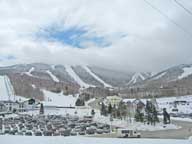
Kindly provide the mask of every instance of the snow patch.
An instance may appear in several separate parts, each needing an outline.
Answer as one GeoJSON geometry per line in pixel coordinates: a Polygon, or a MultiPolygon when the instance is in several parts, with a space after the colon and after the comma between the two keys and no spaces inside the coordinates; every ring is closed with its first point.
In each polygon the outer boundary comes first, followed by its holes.
{"type": "Polygon", "coordinates": [[[64,92],[58,93],[54,93],[49,91],[43,90],[44,95],[45,97],[45,101],[42,103],[46,106],[51,106],[66,107],[75,107],[75,103],[78,97],[77,95],[75,96],[69,95],[67,96],[62,93],[64,92]]]}
{"type": "Polygon", "coordinates": [[[104,87],[110,87],[108,88],[113,87],[109,84],[108,84],[105,82],[95,74],[86,66],[83,66],[84,69],[93,77],[98,81],[104,85],[104,87]]]}

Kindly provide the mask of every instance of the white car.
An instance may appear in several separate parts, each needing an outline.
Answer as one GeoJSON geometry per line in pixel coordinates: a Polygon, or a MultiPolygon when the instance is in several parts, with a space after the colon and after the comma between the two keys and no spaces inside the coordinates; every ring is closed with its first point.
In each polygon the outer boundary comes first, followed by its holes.
{"type": "Polygon", "coordinates": [[[130,129],[118,129],[117,132],[118,137],[121,138],[140,138],[141,136],[141,134],[134,130],[130,129]]]}

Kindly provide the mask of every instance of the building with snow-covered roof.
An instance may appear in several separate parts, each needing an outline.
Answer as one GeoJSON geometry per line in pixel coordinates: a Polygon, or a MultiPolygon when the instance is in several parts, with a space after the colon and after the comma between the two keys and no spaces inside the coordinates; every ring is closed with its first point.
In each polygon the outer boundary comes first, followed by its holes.
{"type": "Polygon", "coordinates": [[[106,97],[105,101],[106,105],[112,104],[110,105],[114,106],[115,104],[115,106],[119,105],[119,104],[122,100],[122,98],[118,96],[114,95],[115,96],[110,96],[106,97]]]}

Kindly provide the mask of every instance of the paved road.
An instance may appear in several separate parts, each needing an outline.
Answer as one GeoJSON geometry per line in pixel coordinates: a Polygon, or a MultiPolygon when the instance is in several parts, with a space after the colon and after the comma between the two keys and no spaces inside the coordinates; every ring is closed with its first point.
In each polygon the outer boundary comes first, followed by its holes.
{"type": "MultiPolygon", "coordinates": [[[[140,131],[142,139],[143,138],[149,138],[166,139],[188,139],[191,135],[192,137],[192,123],[190,122],[174,121],[173,123],[183,127],[181,129],[173,130],[154,131],[140,131]]],[[[117,137],[116,133],[111,133],[113,134],[107,134],[93,136],[96,137],[115,138],[117,137]]]]}
{"type": "Polygon", "coordinates": [[[140,132],[142,133],[142,137],[147,138],[157,138],[172,139],[188,139],[191,135],[192,137],[192,123],[190,122],[177,121],[173,121],[173,123],[182,127],[182,128],[175,130],[166,130],[162,131],[148,132],[140,132]]]}

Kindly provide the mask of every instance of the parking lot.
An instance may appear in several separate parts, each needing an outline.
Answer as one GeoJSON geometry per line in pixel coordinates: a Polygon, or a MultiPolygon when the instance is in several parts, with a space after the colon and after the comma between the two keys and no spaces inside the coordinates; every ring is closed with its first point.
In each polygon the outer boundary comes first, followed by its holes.
{"type": "Polygon", "coordinates": [[[67,115],[68,116],[56,115],[18,115],[20,116],[5,118],[0,118],[2,122],[0,128],[0,134],[3,135],[13,135],[34,136],[67,136],[88,135],[97,135],[110,133],[110,126],[106,124],[99,123],[93,122],[92,117],[90,116],[86,116],[82,118],[81,118],[77,116],[73,116],[67,115]]]}

